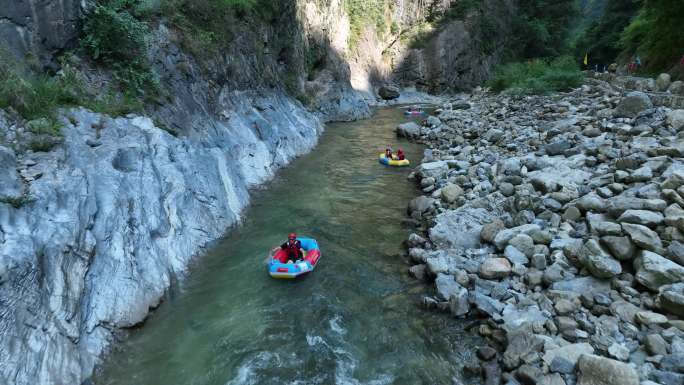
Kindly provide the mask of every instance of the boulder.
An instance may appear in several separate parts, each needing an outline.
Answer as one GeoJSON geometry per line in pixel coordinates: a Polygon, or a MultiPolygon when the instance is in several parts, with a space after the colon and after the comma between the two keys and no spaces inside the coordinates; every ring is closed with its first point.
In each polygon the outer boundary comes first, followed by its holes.
{"type": "Polygon", "coordinates": [[[508,344],[503,356],[503,364],[508,369],[514,368],[520,365],[522,358],[533,352],[540,352],[545,341],[533,334],[530,328],[522,328],[514,331],[508,335],[508,344]]]}
{"type": "Polygon", "coordinates": [[[481,240],[492,244],[497,234],[502,230],[505,229],[505,224],[500,219],[496,218],[491,222],[484,225],[483,226],[480,233],[481,240]]]}
{"type": "Polygon", "coordinates": [[[636,271],[635,278],[639,283],[653,291],[658,291],[662,286],[684,281],[684,267],[663,257],[660,255],[643,249],[635,260],[634,267],[636,271]]]}
{"type": "Polygon", "coordinates": [[[661,308],[673,314],[684,317],[684,283],[674,283],[676,284],[666,285],[661,287],[657,298],[657,302],[661,308]]]}
{"type": "Polygon", "coordinates": [[[503,250],[510,240],[514,237],[519,234],[529,234],[536,231],[540,231],[541,227],[536,224],[528,224],[502,230],[495,235],[494,242],[493,242],[499,250],[503,250]]]}
{"type": "Polygon", "coordinates": [[[637,91],[628,93],[619,103],[614,111],[614,117],[634,118],[642,111],[653,108],[653,104],[647,94],[637,91]]]}
{"type": "Polygon", "coordinates": [[[674,81],[670,86],[668,90],[671,94],[684,96],[684,81],[674,81]]]}
{"type": "Polygon", "coordinates": [[[422,178],[432,177],[438,180],[446,176],[448,169],[448,163],[444,161],[436,161],[423,163],[417,168],[418,175],[422,178]]]}
{"type": "Polygon", "coordinates": [[[487,279],[495,279],[504,278],[508,276],[512,272],[512,267],[508,259],[504,258],[490,258],[485,260],[480,267],[480,277],[487,279]]]}
{"type": "Polygon", "coordinates": [[[396,131],[397,136],[409,138],[416,138],[420,136],[421,132],[421,127],[417,123],[413,122],[408,122],[398,125],[395,131],[396,131]]]}
{"type": "Polygon", "coordinates": [[[684,265],[684,243],[677,241],[673,241],[668,248],[668,252],[667,257],[671,260],[681,265],[684,265]]]}
{"type": "Polygon", "coordinates": [[[566,140],[559,140],[545,146],[545,150],[547,154],[553,156],[558,155],[562,155],[564,152],[572,147],[572,143],[566,140]]]}
{"type": "Polygon", "coordinates": [[[657,91],[664,92],[668,90],[671,84],[671,77],[669,74],[665,73],[661,73],[655,80],[656,86],[657,91]]]}
{"type": "Polygon", "coordinates": [[[619,222],[623,222],[642,225],[649,227],[655,227],[663,223],[665,217],[659,212],[652,211],[646,210],[630,210],[625,211],[618,219],[619,222]]]}
{"type": "Polygon", "coordinates": [[[611,278],[621,273],[622,269],[620,262],[615,259],[594,239],[590,239],[585,243],[581,252],[582,256],[582,262],[592,275],[598,278],[611,278]]]}
{"type": "Polygon", "coordinates": [[[463,195],[463,189],[459,186],[455,184],[449,184],[441,189],[441,199],[448,203],[452,203],[456,201],[459,197],[463,195]]]}
{"type": "Polygon", "coordinates": [[[427,211],[431,208],[435,201],[435,199],[424,196],[420,196],[411,200],[408,207],[409,213],[416,212],[423,213],[427,211]]]}
{"type": "Polygon", "coordinates": [[[398,87],[391,85],[385,85],[380,87],[378,91],[378,95],[383,99],[386,100],[390,100],[397,99],[400,95],[400,91],[398,87]]]}
{"type": "Polygon", "coordinates": [[[639,377],[634,367],[616,360],[584,353],[579,359],[578,364],[578,385],[639,385],[639,377]]]}
{"type": "Polygon", "coordinates": [[[668,322],[667,317],[661,314],[649,311],[640,311],[635,314],[636,321],[643,325],[664,324],[668,322]]]}
{"type": "Polygon", "coordinates": [[[601,243],[607,247],[616,259],[624,261],[633,259],[636,253],[636,248],[633,244],[628,237],[609,236],[605,236],[601,238],[601,243]]]}
{"type": "Polygon", "coordinates": [[[622,300],[618,300],[610,304],[609,308],[611,313],[612,314],[617,317],[624,322],[631,323],[635,323],[636,318],[636,314],[641,310],[634,305],[628,302],[622,300]]]}
{"type": "Polygon", "coordinates": [[[454,210],[448,210],[438,215],[435,219],[435,225],[429,231],[430,238],[436,246],[443,248],[460,248],[465,249],[478,247],[480,244],[480,235],[484,224],[492,222],[496,217],[493,213],[482,208],[475,208],[464,206],[454,210]]]}
{"type": "Polygon", "coordinates": [[[647,351],[652,355],[667,355],[667,342],[658,334],[650,334],[645,337],[644,342],[647,351]]]}
{"type": "Polygon", "coordinates": [[[642,225],[623,223],[622,227],[626,234],[627,233],[632,241],[638,246],[644,249],[654,251],[660,251],[662,248],[662,242],[657,233],[642,225]]]}
{"type": "Polygon", "coordinates": [[[440,300],[447,301],[453,296],[457,296],[463,288],[458,282],[456,282],[453,276],[447,274],[439,273],[435,279],[435,285],[437,293],[437,296],[440,300]]]}
{"type": "Polygon", "coordinates": [[[677,131],[683,130],[684,126],[684,109],[680,109],[676,110],[668,111],[667,118],[667,122],[671,127],[677,131]]]}
{"type": "Polygon", "coordinates": [[[580,357],[585,354],[594,354],[594,349],[589,343],[577,343],[563,346],[558,348],[547,350],[543,357],[543,361],[549,366],[557,357],[561,357],[569,362],[572,367],[575,367],[580,357]]]}

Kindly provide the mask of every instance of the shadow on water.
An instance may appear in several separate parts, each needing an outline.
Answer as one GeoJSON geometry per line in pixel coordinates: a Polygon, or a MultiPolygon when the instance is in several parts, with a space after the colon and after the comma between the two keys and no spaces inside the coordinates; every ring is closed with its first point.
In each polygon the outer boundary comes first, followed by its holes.
{"type": "Polygon", "coordinates": [[[255,192],[244,222],[201,259],[165,303],[111,355],[94,382],[100,385],[129,385],[346,384],[451,384],[461,377],[460,368],[479,339],[461,330],[461,323],[444,315],[421,311],[417,304],[422,287],[407,277],[405,262],[397,256],[410,229],[402,224],[407,202],[416,194],[415,187],[405,179],[411,169],[387,168],[377,163],[377,155],[386,145],[403,146],[408,158],[415,162],[421,159],[421,147],[397,140],[392,129],[405,119],[399,109],[381,109],[370,120],[329,125],[317,149],[277,175],[266,189],[255,192]],[[281,243],[290,230],[318,239],[322,252],[322,260],[316,271],[303,279],[292,281],[273,280],[267,275],[264,260],[269,248],[281,243]]]}

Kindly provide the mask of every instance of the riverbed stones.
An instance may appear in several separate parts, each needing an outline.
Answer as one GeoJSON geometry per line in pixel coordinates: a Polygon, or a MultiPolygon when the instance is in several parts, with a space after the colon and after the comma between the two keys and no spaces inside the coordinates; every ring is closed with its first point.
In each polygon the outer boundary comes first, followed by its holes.
{"type": "MultiPolygon", "coordinates": [[[[652,103],[646,93],[631,93],[625,96],[609,82],[589,82],[580,89],[555,98],[527,97],[524,103],[512,98],[475,93],[469,99],[471,110],[440,114],[441,128],[427,121],[417,139],[432,147],[426,163],[446,161],[449,169],[436,175],[415,175],[436,188],[430,197],[439,199],[423,218],[425,228],[439,229],[424,246],[452,255],[439,257],[446,272],[463,271],[459,284],[468,291],[469,314],[489,317],[479,330],[502,348],[503,381],[512,384],[557,382],[567,385],[594,385],[631,384],[651,380],[663,385],[684,383],[684,373],[678,373],[678,353],[684,353],[684,320],[684,247],[684,152],[678,113],[661,103],[652,103]],[[463,247],[464,242],[444,240],[470,228],[462,218],[471,209],[484,209],[492,216],[486,221],[478,221],[479,237],[470,236],[472,247],[463,247]],[[457,184],[462,191],[453,203],[442,195],[443,188],[457,184]],[[447,226],[441,214],[453,212],[455,225],[447,226]],[[576,353],[551,354],[566,349],[576,353]],[[583,365],[576,364],[581,357],[586,357],[583,365]]],[[[641,82],[640,89],[655,89],[657,84],[653,80],[641,82]]]]}

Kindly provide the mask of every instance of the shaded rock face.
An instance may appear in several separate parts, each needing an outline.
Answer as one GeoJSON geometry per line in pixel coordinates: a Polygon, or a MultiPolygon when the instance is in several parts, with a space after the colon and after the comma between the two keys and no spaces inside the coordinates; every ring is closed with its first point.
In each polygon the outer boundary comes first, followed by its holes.
{"type": "Polygon", "coordinates": [[[66,0],[56,1],[21,0],[1,0],[0,5],[0,42],[15,55],[22,58],[32,56],[38,59],[41,65],[55,67],[54,54],[75,46],[78,33],[79,20],[84,13],[84,7],[89,1],[66,0]]]}
{"type": "Polygon", "coordinates": [[[42,176],[27,186],[33,201],[18,208],[0,202],[0,227],[2,231],[0,296],[5,310],[0,318],[0,363],[0,383],[27,384],[80,384],[92,370],[98,354],[109,342],[116,328],[133,326],[144,320],[150,308],[157,306],[173,276],[181,275],[190,259],[203,251],[203,246],[222,235],[227,227],[237,222],[249,199],[248,189],[271,178],[276,170],[314,147],[323,128],[316,117],[302,109],[284,94],[242,93],[228,95],[236,117],[225,123],[216,122],[215,130],[197,138],[175,138],[143,117],[114,119],[82,110],[69,111],[63,130],[65,138],[63,151],[41,154],[34,168],[41,167],[42,176]],[[254,124],[256,120],[269,131],[264,136],[254,124]],[[94,148],[87,144],[94,140],[102,143],[94,148]],[[255,105],[270,106],[261,112],[255,105]]]}
{"type": "Polygon", "coordinates": [[[424,48],[407,50],[399,55],[397,62],[402,63],[393,70],[392,79],[405,86],[413,86],[433,92],[449,89],[471,89],[482,83],[489,77],[494,66],[498,64],[503,52],[506,34],[511,29],[507,22],[515,11],[514,2],[509,0],[501,1],[488,0],[483,2],[482,7],[486,19],[492,22],[497,32],[492,36],[484,36],[481,27],[475,19],[466,17],[465,20],[455,20],[447,21],[426,40],[424,48]]]}

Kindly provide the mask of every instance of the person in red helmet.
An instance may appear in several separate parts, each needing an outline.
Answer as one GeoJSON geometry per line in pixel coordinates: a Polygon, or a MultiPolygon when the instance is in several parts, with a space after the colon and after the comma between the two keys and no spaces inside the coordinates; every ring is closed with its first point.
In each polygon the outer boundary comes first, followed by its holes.
{"type": "Polygon", "coordinates": [[[397,159],[399,160],[403,160],[405,159],[405,155],[403,151],[404,150],[400,148],[397,153],[397,159]]]}
{"type": "Polygon", "coordinates": [[[303,258],[302,246],[300,241],[296,239],[297,237],[296,233],[290,233],[288,236],[288,240],[280,246],[281,249],[286,251],[288,256],[288,261],[295,261],[303,258]]]}

